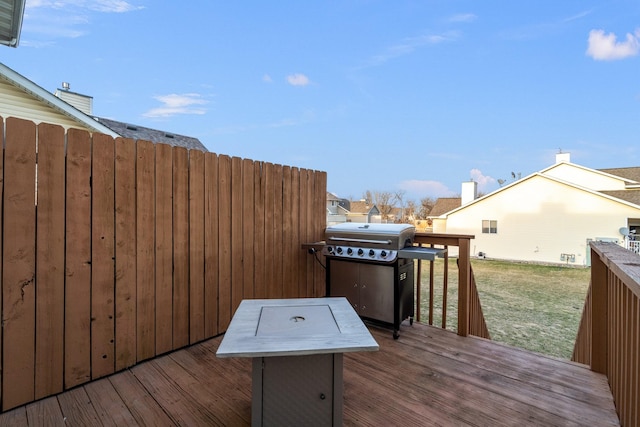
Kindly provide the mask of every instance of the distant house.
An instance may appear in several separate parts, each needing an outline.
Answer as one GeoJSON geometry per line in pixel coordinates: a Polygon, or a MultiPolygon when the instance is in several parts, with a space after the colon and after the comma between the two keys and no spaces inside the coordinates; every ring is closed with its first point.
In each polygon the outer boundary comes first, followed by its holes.
{"type": "Polygon", "coordinates": [[[491,193],[467,203],[463,200],[460,206],[434,218],[433,232],[476,235],[471,248],[473,255],[487,258],[584,266],[590,266],[589,241],[598,240],[617,242],[623,244],[626,238],[640,228],[640,168],[631,168],[596,170],[571,163],[569,153],[560,153],[554,165],[516,181],[491,193]]]}
{"type": "Polygon", "coordinates": [[[347,214],[349,213],[348,209],[343,206],[343,200],[338,197],[334,194],[328,191],[326,195],[327,199],[327,226],[347,222],[347,214]]]}
{"type": "Polygon", "coordinates": [[[29,120],[38,123],[44,122],[61,125],[65,130],[73,128],[105,134],[114,137],[121,137],[144,140],[192,149],[207,151],[206,147],[196,138],[189,137],[121,122],[109,119],[94,117],[92,109],[92,97],[70,91],[67,87],[57,90],[54,95],[3,64],[0,63],[0,116],[4,118],[13,117],[29,120]]]}
{"type": "Polygon", "coordinates": [[[376,205],[364,200],[358,201],[350,201],[350,209],[347,215],[347,222],[368,223],[378,223],[382,222],[380,211],[376,205]]]}

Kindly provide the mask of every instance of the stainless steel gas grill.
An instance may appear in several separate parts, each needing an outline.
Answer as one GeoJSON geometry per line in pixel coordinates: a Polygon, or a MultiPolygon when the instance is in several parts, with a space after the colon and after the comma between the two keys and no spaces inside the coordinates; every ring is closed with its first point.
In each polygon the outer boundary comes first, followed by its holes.
{"type": "Polygon", "coordinates": [[[326,257],[326,296],[345,296],[362,318],[393,325],[393,336],[397,339],[399,335],[400,324],[407,318],[412,325],[414,314],[414,259],[432,260],[444,253],[442,249],[425,248],[413,246],[415,227],[408,224],[344,223],[327,227],[325,231],[325,241],[321,251],[326,257]]]}

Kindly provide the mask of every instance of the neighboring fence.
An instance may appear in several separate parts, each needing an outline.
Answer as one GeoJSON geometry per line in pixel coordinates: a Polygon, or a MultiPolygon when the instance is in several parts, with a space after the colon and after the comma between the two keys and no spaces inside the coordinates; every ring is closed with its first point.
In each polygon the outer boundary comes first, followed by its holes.
{"type": "Polygon", "coordinates": [[[1,263],[1,383],[2,411],[116,372],[158,355],[225,332],[235,309],[243,298],[311,297],[324,295],[324,271],[300,248],[302,243],[321,240],[325,229],[326,173],[119,138],[70,129],[66,134],[62,127],[9,118],[4,125],[4,150],[0,159],[1,263]]]}
{"type": "Polygon", "coordinates": [[[591,282],[585,303],[573,353],[572,360],[589,365],[593,371],[602,373],[607,376],[621,425],[626,426],[640,426],[640,257],[614,243],[591,242],[591,282]]]}
{"type": "MultiPolygon", "coordinates": [[[[470,240],[475,237],[471,235],[459,235],[420,232],[415,235],[414,243],[423,246],[447,248],[457,247],[458,251],[457,265],[458,269],[458,311],[457,315],[458,327],[458,334],[462,336],[472,335],[490,339],[490,335],[483,314],[470,260],[470,240]]],[[[447,318],[448,268],[448,250],[444,260],[442,323],[442,328],[446,328],[447,318]]],[[[434,263],[430,261],[430,271],[428,319],[428,324],[433,325],[433,317],[434,263]]],[[[421,283],[422,262],[418,260],[418,273],[416,302],[417,320],[420,321],[421,283]]]]}

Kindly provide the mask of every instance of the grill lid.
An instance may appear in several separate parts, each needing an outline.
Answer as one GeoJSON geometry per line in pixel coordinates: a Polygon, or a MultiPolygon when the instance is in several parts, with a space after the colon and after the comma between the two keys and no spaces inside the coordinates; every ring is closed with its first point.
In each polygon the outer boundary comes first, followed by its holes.
{"type": "Polygon", "coordinates": [[[390,249],[399,249],[412,245],[415,232],[415,226],[408,224],[344,223],[327,227],[325,231],[325,240],[329,243],[343,244],[349,246],[369,246],[373,245],[390,249]]]}
{"type": "Polygon", "coordinates": [[[397,258],[397,251],[412,245],[415,232],[415,226],[407,224],[343,223],[327,227],[325,231],[326,245],[323,249],[323,253],[328,256],[341,257],[374,261],[391,262],[397,258]]]}

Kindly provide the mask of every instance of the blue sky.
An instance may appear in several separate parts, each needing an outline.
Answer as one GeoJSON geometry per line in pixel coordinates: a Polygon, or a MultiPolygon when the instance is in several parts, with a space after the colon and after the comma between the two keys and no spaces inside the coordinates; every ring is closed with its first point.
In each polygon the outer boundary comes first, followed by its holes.
{"type": "Polygon", "coordinates": [[[498,189],[497,179],[512,180],[512,172],[523,177],[553,164],[558,151],[570,152],[572,162],[594,168],[640,166],[640,1],[565,0],[515,1],[374,0],[242,2],[201,0],[188,2],[139,0],[27,0],[19,48],[2,48],[1,62],[52,92],[68,81],[72,91],[92,96],[95,115],[199,138],[211,152],[328,172],[328,190],[346,198],[360,198],[365,191],[405,191],[405,200],[458,195],[463,180],[476,179],[482,192],[498,189]]]}

